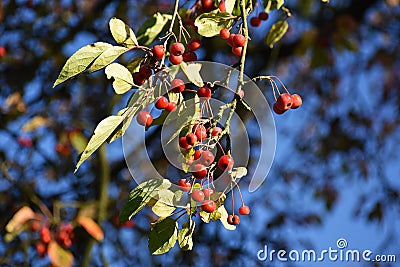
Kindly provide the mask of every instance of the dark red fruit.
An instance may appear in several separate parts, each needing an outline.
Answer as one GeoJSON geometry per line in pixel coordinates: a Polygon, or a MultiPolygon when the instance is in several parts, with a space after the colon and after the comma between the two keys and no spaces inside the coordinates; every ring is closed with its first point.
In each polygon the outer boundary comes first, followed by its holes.
{"type": "Polygon", "coordinates": [[[154,55],[154,56],[157,60],[161,60],[163,57],[165,53],[165,49],[163,45],[157,45],[153,47],[152,51],[154,55]]]}
{"type": "Polygon", "coordinates": [[[138,124],[142,125],[147,127],[151,125],[153,121],[153,116],[147,111],[140,111],[138,114],[136,119],[137,119],[138,124]]]}
{"type": "Polygon", "coordinates": [[[240,217],[238,215],[234,215],[232,219],[233,225],[239,225],[240,223],[240,217]]]}
{"type": "Polygon", "coordinates": [[[185,82],[184,84],[183,80],[179,79],[174,79],[171,83],[171,90],[176,93],[179,93],[184,91],[185,89],[185,82]]]}
{"type": "Polygon", "coordinates": [[[167,98],[163,96],[158,97],[155,103],[155,107],[158,109],[164,109],[168,106],[169,102],[167,98]]]}
{"type": "Polygon", "coordinates": [[[169,60],[172,64],[177,65],[181,63],[182,63],[183,59],[183,56],[182,55],[176,56],[172,54],[171,54],[169,58],[169,60]]]}
{"type": "Polygon", "coordinates": [[[4,56],[6,54],[6,50],[5,47],[1,46],[0,47],[0,58],[4,56]]]}
{"type": "Polygon", "coordinates": [[[193,191],[191,196],[193,200],[197,201],[198,202],[203,202],[204,198],[205,198],[204,194],[201,190],[197,189],[193,191]]]}
{"type": "Polygon", "coordinates": [[[276,103],[275,102],[273,106],[273,110],[276,114],[280,115],[282,114],[287,110],[282,110],[278,108],[276,103]]]}
{"type": "Polygon", "coordinates": [[[46,255],[47,249],[46,245],[42,242],[38,241],[36,244],[36,250],[39,255],[39,256],[43,258],[46,255]]]}
{"type": "Polygon", "coordinates": [[[220,37],[224,39],[228,39],[230,37],[230,33],[226,28],[222,28],[224,29],[221,29],[220,33],[220,37]]]}
{"type": "Polygon", "coordinates": [[[178,181],[178,185],[183,191],[187,192],[190,191],[191,188],[191,184],[185,179],[181,179],[178,181]]]}
{"type": "Polygon", "coordinates": [[[302,105],[302,100],[301,96],[297,94],[293,94],[292,96],[291,94],[292,104],[291,109],[296,109],[302,105]]]}
{"type": "Polygon", "coordinates": [[[232,53],[236,55],[236,56],[240,56],[242,55],[243,47],[232,47],[232,53]]]}
{"type": "Polygon", "coordinates": [[[246,42],[246,38],[241,34],[236,34],[233,39],[233,43],[235,47],[242,47],[244,46],[246,42]]]}
{"type": "Polygon", "coordinates": [[[232,47],[234,47],[234,43],[233,40],[236,35],[237,34],[230,34],[229,38],[227,40],[228,45],[232,47]]]}
{"type": "Polygon", "coordinates": [[[195,39],[191,39],[187,44],[188,47],[190,51],[194,51],[201,47],[201,40],[197,38],[193,38],[195,39]]]}
{"type": "Polygon", "coordinates": [[[244,205],[240,207],[238,211],[239,211],[239,214],[243,215],[247,215],[250,214],[250,208],[248,206],[244,205]]]}
{"type": "Polygon", "coordinates": [[[167,110],[165,111],[172,112],[176,111],[177,107],[177,104],[174,102],[170,102],[166,108],[164,109],[167,110]]]}
{"type": "Polygon", "coordinates": [[[215,157],[214,156],[212,152],[207,150],[208,151],[203,151],[200,158],[200,161],[203,165],[208,166],[213,162],[215,157]]]}
{"type": "Polygon", "coordinates": [[[233,225],[233,215],[229,215],[227,219],[228,224],[233,225]]]}
{"type": "Polygon", "coordinates": [[[222,12],[226,12],[226,8],[225,1],[223,0],[221,0],[218,7],[220,8],[218,9],[222,12]]]}
{"type": "Polygon", "coordinates": [[[42,242],[46,244],[50,242],[51,240],[51,233],[49,229],[50,228],[44,227],[40,229],[40,235],[42,242]]]}
{"type": "Polygon", "coordinates": [[[215,211],[216,209],[216,203],[212,200],[204,200],[201,206],[201,209],[206,212],[209,213],[211,213],[215,211]]]}
{"type": "Polygon", "coordinates": [[[202,150],[197,150],[195,151],[193,156],[194,160],[198,160],[201,156],[202,152],[202,150]]]}
{"type": "Polygon", "coordinates": [[[211,133],[212,136],[218,136],[222,131],[223,130],[219,127],[214,127],[211,133]]]}
{"type": "Polygon", "coordinates": [[[268,13],[264,12],[260,12],[258,16],[259,19],[264,21],[268,19],[269,16],[268,13]]]}
{"type": "Polygon", "coordinates": [[[142,74],[139,72],[135,72],[137,73],[133,73],[133,78],[134,84],[139,85],[139,86],[144,84],[146,80],[146,77],[142,74]]]}
{"type": "Polygon", "coordinates": [[[185,136],[181,137],[179,139],[179,146],[182,148],[187,150],[191,148],[191,144],[190,146],[187,141],[185,136]]]}
{"type": "Polygon", "coordinates": [[[17,140],[17,141],[20,146],[27,147],[32,147],[33,143],[32,139],[28,138],[19,137],[17,140]]]}
{"type": "Polygon", "coordinates": [[[139,73],[144,77],[146,78],[144,79],[148,79],[152,74],[152,71],[149,65],[142,65],[139,70],[139,73]]]}
{"type": "Polygon", "coordinates": [[[192,132],[196,134],[197,138],[197,139],[201,141],[206,139],[207,137],[207,133],[206,129],[203,125],[199,124],[195,124],[194,126],[193,124],[192,132]]]}
{"type": "Polygon", "coordinates": [[[218,166],[221,170],[225,171],[224,170],[228,169],[228,170],[232,169],[233,165],[234,165],[234,161],[232,157],[228,155],[223,155],[218,161],[218,166]]]}
{"type": "Polygon", "coordinates": [[[203,12],[209,12],[214,9],[214,4],[212,0],[201,0],[201,4],[203,12]]]}
{"type": "Polygon", "coordinates": [[[286,93],[282,94],[280,94],[276,101],[276,105],[278,109],[286,111],[287,110],[291,108],[292,104],[292,98],[290,94],[286,93]]]}
{"type": "Polygon", "coordinates": [[[197,141],[197,137],[194,133],[190,133],[186,135],[186,140],[189,145],[193,146],[197,141]]]}
{"type": "Polygon", "coordinates": [[[203,97],[207,99],[210,99],[211,97],[211,90],[209,88],[205,87],[200,87],[197,92],[197,94],[199,97],[203,97]]]}
{"type": "Polygon", "coordinates": [[[183,44],[179,42],[175,42],[177,43],[173,43],[170,47],[170,53],[175,56],[179,56],[183,55],[184,51],[185,53],[185,48],[183,44]]]}
{"type": "Polygon", "coordinates": [[[250,25],[254,27],[257,27],[261,25],[261,20],[257,17],[252,17],[250,20],[250,25]]]}
{"type": "Polygon", "coordinates": [[[72,153],[70,144],[67,142],[60,142],[58,143],[57,143],[55,148],[56,152],[64,156],[68,156],[72,153]]]}
{"type": "Polygon", "coordinates": [[[192,167],[191,171],[194,177],[198,179],[201,179],[207,176],[207,170],[205,166],[201,164],[196,164],[192,167]]]}
{"type": "Polygon", "coordinates": [[[197,60],[197,56],[195,52],[191,51],[188,51],[184,53],[182,57],[183,57],[183,61],[186,62],[190,62],[195,61],[197,60]]]}
{"type": "Polygon", "coordinates": [[[36,220],[32,220],[30,223],[30,230],[34,232],[38,232],[42,227],[42,225],[40,221],[36,220]]]}
{"type": "Polygon", "coordinates": [[[206,197],[210,197],[214,192],[214,190],[210,188],[205,188],[202,190],[205,196],[206,197]]]}

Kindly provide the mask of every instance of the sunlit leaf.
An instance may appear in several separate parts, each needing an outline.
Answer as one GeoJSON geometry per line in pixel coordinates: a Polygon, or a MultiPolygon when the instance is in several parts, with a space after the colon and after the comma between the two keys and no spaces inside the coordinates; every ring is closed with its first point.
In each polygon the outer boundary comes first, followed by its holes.
{"type": "Polygon", "coordinates": [[[265,12],[269,13],[270,12],[277,9],[280,9],[283,5],[285,1],[283,0],[264,0],[264,2],[265,12]]]}
{"type": "Polygon", "coordinates": [[[174,199],[175,195],[171,190],[165,189],[164,190],[160,190],[158,194],[158,200],[154,205],[151,210],[157,215],[161,217],[167,217],[171,215],[175,210],[176,208],[174,205],[174,199]]]}
{"type": "Polygon", "coordinates": [[[105,72],[107,76],[108,79],[114,78],[113,86],[114,90],[117,94],[122,94],[130,90],[134,84],[132,75],[127,68],[118,63],[113,63],[106,67],[105,72]]]}
{"type": "Polygon", "coordinates": [[[120,19],[114,17],[109,21],[109,25],[111,33],[117,43],[126,45],[127,47],[131,47],[138,46],[138,42],[134,33],[132,29],[120,19]]]}
{"type": "Polygon", "coordinates": [[[200,74],[200,71],[202,67],[203,66],[199,63],[188,63],[182,62],[181,65],[181,67],[186,76],[187,76],[188,80],[197,86],[201,87],[204,85],[203,80],[200,74]]]}
{"type": "Polygon", "coordinates": [[[18,231],[22,229],[24,224],[29,220],[35,218],[35,214],[31,208],[27,206],[23,207],[17,211],[8,223],[5,228],[7,232],[14,232],[18,231]]]}
{"type": "Polygon", "coordinates": [[[228,216],[228,213],[223,205],[217,209],[218,211],[221,215],[220,220],[224,227],[228,230],[235,230],[237,226],[228,224],[227,220],[228,216]]]}
{"type": "Polygon", "coordinates": [[[271,48],[273,48],[274,44],[280,40],[288,30],[288,23],[285,21],[278,21],[272,26],[268,34],[266,39],[267,45],[271,48]]]}
{"type": "Polygon", "coordinates": [[[238,168],[233,168],[230,173],[231,177],[234,179],[238,179],[243,177],[247,175],[247,169],[244,167],[236,167],[238,168]]]}
{"type": "Polygon", "coordinates": [[[73,265],[74,259],[74,258],[71,252],[66,250],[59,245],[56,241],[51,241],[48,246],[48,255],[50,259],[52,266],[57,267],[68,267],[73,265]]]}
{"type": "Polygon", "coordinates": [[[234,17],[230,14],[226,12],[219,12],[218,9],[209,13],[204,13],[197,17],[195,21],[195,25],[198,29],[198,33],[203,36],[206,37],[212,37],[218,35],[223,28],[229,28],[232,24],[234,20],[235,17],[234,17]]]}
{"type": "Polygon", "coordinates": [[[193,240],[192,238],[195,227],[195,223],[194,221],[190,219],[189,222],[186,223],[182,225],[182,229],[178,231],[178,243],[181,249],[182,248],[184,250],[192,250],[193,246],[193,240]]]}
{"type": "Polygon", "coordinates": [[[87,143],[87,139],[83,134],[81,131],[74,131],[69,134],[69,139],[72,145],[78,153],[82,153],[83,152],[85,148],[87,143]]]}
{"type": "Polygon", "coordinates": [[[131,73],[138,72],[140,68],[141,64],[145,59],[146,58],[140,57],[136,58],[135,58],[130,61],[126,66],[126,67],[131,73]]]}
{"type": "Polygon", "coordinates": [[[128,48],[119,46],[113,46],[104,51],[100,56],[96,58],[97,59],[93,62],[88,71],[93,72],[101,69],[107,66],[117,59],[118,57],[124,53],[129,50],[128,48]]]}
{"type": "Polygon", "coordinates": [[[168,22],[168,21],[172,19],[172,15],[166,14],[162,14],[158,12],[157,13],[153,15],[153,17],[145,22],[138,31],[137,34],[138,35],[137,39],[141,45],[148,45],[150,44],[156,39],[168,22]]]}
{"type": "Polygon", "coordinates": [[[98,241],[102,241],[104,238],[104,233],[100,226],[95,222],[92,218],[83,216],[80,216],[76,218],[76,221],[85,229],[88,234],[98,241]]]}
{"type": "Polygon", "coordinates": [[[228,13],[232,13],[235,6],[236,0],[225,0],[225,5],[227,14],[228,13]]]}
{"type": "Polygon", "coordinates": [[[169,218],[163,218],[153,223],[150,233],[148,243],[151,254],[162,254],[168,252],[175,244],[177,240],[177,232],[178,226],[177,222],[173,219],[169,218]]]}

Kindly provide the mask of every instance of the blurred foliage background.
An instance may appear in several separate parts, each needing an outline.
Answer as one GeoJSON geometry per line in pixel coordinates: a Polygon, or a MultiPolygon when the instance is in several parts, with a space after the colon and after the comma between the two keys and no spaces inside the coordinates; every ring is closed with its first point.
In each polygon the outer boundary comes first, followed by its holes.
{"type": "MultiPolygon", "coordinates": [[[[252,209],[251,217],[244,219],[236,232],[225,231],[220,224],[198,224],[193,252],[182,252],[176,247],[166,255],[153,257],[148,253],[147,236],[152,211],[141,212],[130,225],[118,226],[114,221],[123,200],[135,185],[125,164],[120,141],[103,148],[74,175],[75,160],[81,147],[99,121],[123,105],[125,100],[115,96],[109,82],[102,71],[87,76],[83,75],[55,89],[50,88],[67,58],[80,47],[101,40],[113,43],[107,21],[114,16],[124,20],[136,31],[149,16],[157,12],[171,12],[173,3],[168,1],[107,1],[103,0],[77,1],[4,1],[0,1],[0,46],[6,49],[0,57],[0,159],[2,166],[0,185],[0,226],[3,238],[5,232],[4,227],[18,209],[26,204],[38,211],[42,202],[51,212],[60,209],[62,221],[72,220],[79,210],[92,214],[105,230],[105,240],[98,244],[83,232],[72,248],[76,266],[234,266],[267,266],[256,258],[256,252],[267,244],[272,248],[326,248],[333,245],[340,236],[346,237],[352,248],[363,246],[377,253],[399,253],[400,235],[398,225],[400,210],[399,96],[400,58],[400,2],[396,0],[365,0],[333,1],[328,5],[316,0],[285,1],[292,14],[289,31],[281,42],[272,50],[265,45],[265,35],[279,14],[272,13],[267,23],[250,31],[251,39],[245,73],[251,77],[261,74],[276,74],[293,92],[301,94],[304,102],[298,111],[275,117],[278,140],[275,161],[264,185],[254,193],[245,193],[247,203],[252,209]]],[[[0,241],[0,266],[47,266],[49,259],[39,257],[34,249],[34,240],[30,234],[23,234],[11,242],[0,241]]],[[[198,58],[232,65],[237,61],[222,39],[205,39],[198,58]]],[[[272,104],[273,98],[270,86],[261,82],[259,86],[272,104]]],[[[397,266],[392,263],[353,263],[362,266],[397,266]]],[[[148,136],[147,143],[157,148],[156,134],[148,136]]],[[[262,9],[259,2],[256,13],[262,9]]],[[[267,263],[273,267],[279,263],[267,263]]]]}

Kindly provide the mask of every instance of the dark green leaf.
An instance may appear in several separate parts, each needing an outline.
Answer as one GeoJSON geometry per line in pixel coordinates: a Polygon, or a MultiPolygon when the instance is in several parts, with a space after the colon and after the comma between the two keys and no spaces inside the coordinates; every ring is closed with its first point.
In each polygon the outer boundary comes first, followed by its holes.
{"type": "Polygon", "coordinates": [[[138,35],[137,39],[140,43],[144,45],[148,45],[150,44],[156,39],[168,22],[168,21],[172,19],[171,15],[167,14],[155,13],[152,18],[145,22],[142,26],[138,31],[137,35],[138,35]]]}
{"type": "Polygon", "coordinates": [[[149,237],[148,245],[149,249],[152,254],[162,254],[168,252],[175,244],[177,240],[177,230],[178,226],[176,221],[170,218],[163,218],[152,224],[152,228],[149,237]]]}
{"type": "Polygon", "coordinates": [[[182,248],[184,250],[192,250],[193,245],[193,241],[192,237],[195,227],[195,222],[191,219],[186,223],[182,225],[182,229],[178,231],[178,243],[181,249],[182,248]]]}
{"type": "Polygon", "coordinates": [[[266,39],[267,45],[271,48],[273,48],[274,44],[280,40],[288,30],[288,23],[285,21],[278,21],[272,26],[268,34],[266,39]]]}

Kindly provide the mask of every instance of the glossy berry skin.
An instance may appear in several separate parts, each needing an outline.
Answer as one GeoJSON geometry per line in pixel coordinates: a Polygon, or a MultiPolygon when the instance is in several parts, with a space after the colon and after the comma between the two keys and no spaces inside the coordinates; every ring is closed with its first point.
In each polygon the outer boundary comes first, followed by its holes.
{"type": "Polygon", "coordinates": [[[242,47],[244,46],[246,42],[246,38],[241,34],[236,34],[233,39],[233,43],[235,47],[242,47]]]}
{"type": "Polygon", "coordinates": [[[184,91],[185,89],[185,82],[184,84],[183,80],[179,79],[174,79],[171,83],[171,88],[172,88],[171,90],[175,93],[180,93],[184,91]]]}
{"type": "Polygon", "coordinates": [[[218,167],[222,170],[224,171],[228,169],[228,170],[232,169],[233,165],[234,165],[234,161],[232,157],[228,155],[223,155],[218,161],[218,167]]]}
{"type": "Polygon", "coordinates": [[[191,39],[187,44],[188,47],[190,51],[194,51],[200,48],[201,46],[201,40],[197,38],[193,38],[195,39],[191,39]]]}
{"type": "Polygon", "coordinates": [[[184,149],[187,150],[191,148],[191,145],[189,145],[185,136],[181,137],[179,139],[179,146],[184,149]]]}
{"type": "Polygon", "coordinates": [[[194,161],[195,160],[197,160],[201,157],[202,151],[203,150],[196,150],[193,156],[194,161]]]}
{"type": "Polygon", "coordinates": [[[186,135],[186,140],[189,145],[192,146],[197,142],[197,137],[194,133],[190,133],[186,135]]]}
{"type": "Polygon", "coordinates": [[[201,164],[196,164],[192,167],[191,171],[194,177],[198,179],[201,179],[207,176],[207,170],[205,166],[201,164]]]}
{"type": "Polygon", "coordinates": [[[210,197],[214,192],[214,190],[210,188],[205,188],[202,190],[205,196],[206,197],[210,197]]]}
{"type": "Polygon", "coordinates": [[[269,16],[268,13],[264,12],[260,12],[258,15],[258,17],[259,19],[264,21],[268,19],[269,16]]]}
{"type": "Polygon", "coordinates": [[[232,47],[232,53],[237,56],[241,56],[242,55],[243,47],[232,47]]]}
{"type": "Polygon", "coordinates": [[[185,48],[183,44],[179,42],[175,42],[177,43],[173,43],[170,47],[170,53],[175,56],[178,56],[183,55],[184,51],[185,53],[185,48]]]}
{"type": "Polygon", "coordinates": [[[229,38],[227,40],[228,45],[232,47],[235,47],[234,44],[233,40],[236,35],[237,34],[230,34],[229,38]]]}
{"type": "Polygon", "coordinates": [[[216,209],[216,203],[212,200],[204,200],[201,206],[201,209],[206,212],[209,213],[211,213],[215,211],[216,209]]]}
{"type": "Polygon", "coordinates": [[[234,215],[232,219],[233,225],[239,225],[240,223],[240,217],[238,215],[234,215]]]}
{"type": "Polygon", "coordinates": [[[291,109],[296,109],[302,105],[302,100],[301,96],[297,94],[293,94],[292,96],[291,94],[292,104],[291,109]]]}
{"type": "Polygon", "coordinates": [[[44,227],[40,230],[40,233],[41,241],[46,244],[50,242],[51,240],[51,233],[49,229],[50,228],[44,227]]]}
{"type": "Polygon", "coordinates": [[[246,215],[250,214],[250,208],[248,206],[244,205],[240,207],[238,211],[240,215],[241,214],[242,215],[246,215]]]}
{"type": "Polygon", "coordinates": [[[172,112],[176,111],[177,107],[177,104],[174,102],[170,102],[166,108],[164,109],[168,112],[172,112]]]}
{"type": "Polygon", "coordinates": [[[292,98],[290,94],[286,93],[282,94],[280,94],[276,101],[277,108],[285,111],[291,108],[292,104],[292,98]]]}
{"type": "Polygon", "coordinates": [[[176,56],[172,54],[171,54],[169,58],[169,60],[172,64],[176,65],[180,65],[178,64],[182,63],[183,59],[183,56],[181,55],[176,56]]]}
{"type": "Polygon", "coordinates": [[[165,50],[163,45],[157,45],[153,47],[152,51],[154,56],[157,60],[161,60],[163,57],[165,53],[165,50]]]}
{"type": "Polygon", "coordinates": [[[282,110],[278,108],[276,103],[275,102],[273,106],[273,110],[276,114],[280,115],[282,114],[287,110],[282,110]]]}
{"type": "Polygon", "coordinates": [[[203,12],[208,12],[214,9],[214,4],[212,0],[201,0],[201,4],[203,12]]]}
{"type": "Polygon", "coordinates": [[[190,62],[195,61],[197,60],[197,56],[195,52],[191,51],[188,51],[184,53],[182,57],[183,57],[183,61],[186,62],[190,62]]]}
{"type": "Polygon", "coordinates": [[[168,106],[169,102],[167,98],[163,96],[158,97],[155,103],[155,107],[158,109],[164,109],[168,106]]]}
{"type": "Polygon", "coordinates": [[[214,136],[218,136],[222,131],[223,130],[219,127],[214,127],[212,130],[211,135],[214,136]]]}
{"type": "Polygon", "coordinates": [[[200,158],[200,161],[203,165],[208,166],[213,162],[215,157],[214,156],[212,152],[210,151],[203,151],[200,158]]]}
{"type": "Polygon", "coordinates": [[[152,75],[152,71],[149,65],[142,65],[139,70],[139,73],[144,77],[147,79],[152,75]]]}
{"type": "Polygon", "coordinates": [[[138,72],[134,73],[133,74],[133,78],[134,84],[139,85],[139,86],[144,84],[146,80],[146,78],[142,73],[138,72]]]}
{"type": "Polygon", "coordinates": [[[205,87],[200,87],[197,92],[197,94],[199,97],[203,97],[207,99],[210,99],[211,97],[211,90],[209,88],[205,87]]]}
{"type": "Polygon", "coordinates": [[[203,192],[200,190],[198,189],[193,191],[191,196],[193,200],[197,201],[198,202],[203,202],[205,197],[203,192]]]}
{"type": "Polygon", "coordinates": [[[136,119],[137,119],[138,124],[142,125],[147,127],[151,125],[153,121],[153,116],[147,111],[142,111],[140,112],[139,112],[136,119]]]}
{"type": "Polygon", "coordinates": [[[223,0],[221,0],[218,7],[221,12],[226,12],[226,8],[225,1],[223,0]]]}
{"type": "Polygon", "coordinates": [[[250,25],[254,27],[259,27],[261,24],[261,20],[257,17],[252,17],[250,20],[250,25]]]}
{"type": "Polygon", "coordinates": [[[187,192],[190,191],[191,187],[191,184],[187,181],[185,180],[187,179],[181,179],[178,181],[178,185],[183,191],[187,192]]]}
{"type": "Polygon", "coordinates": [[[221,29],[220,33],[220,37],[223,39],[228,39],[230,37],[230,33],[226,28],[222,28],[224,29],[221,29]]]}
{"type": "Polygon", "coordinates": [[[195,124],[194,126],[193,124],[192,132],[196,134],[197,138],[197,139],[201,141],[206,139],[207,137],[207,133],[206,129],[203,125],[199,124],[195,124]]]}
{"type": "Polygon", "coordinates": [[[233,215],[229,215],[227,219],[228,224],[233,225],[233,215]]]}

